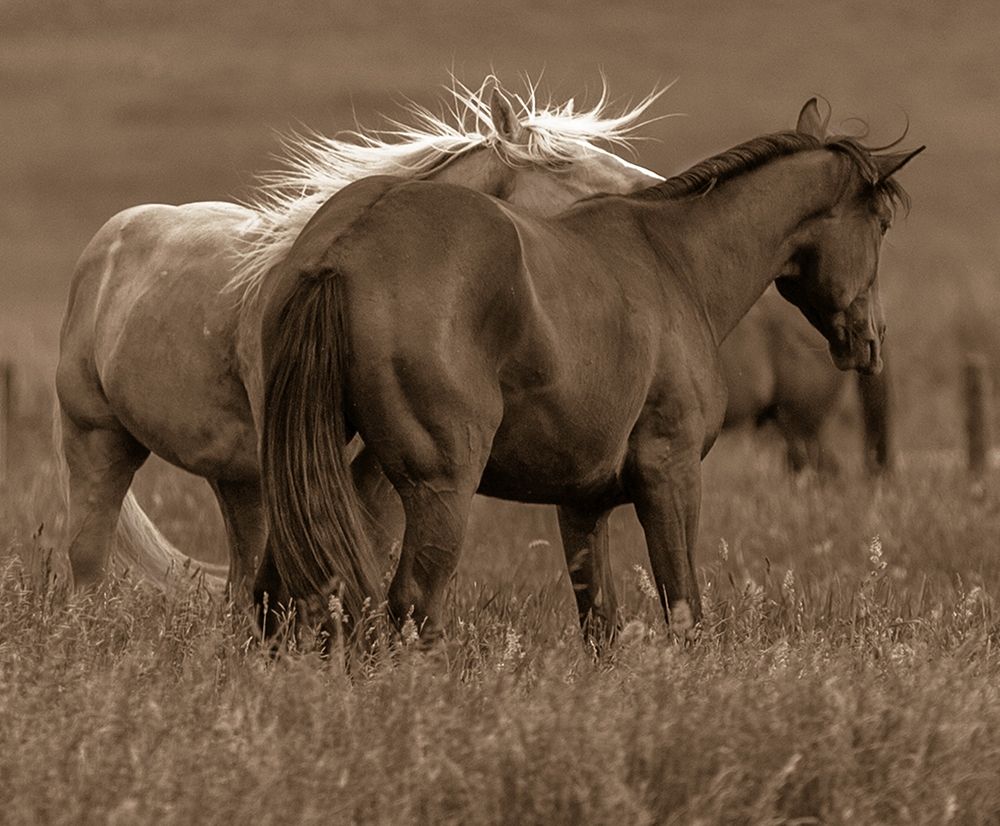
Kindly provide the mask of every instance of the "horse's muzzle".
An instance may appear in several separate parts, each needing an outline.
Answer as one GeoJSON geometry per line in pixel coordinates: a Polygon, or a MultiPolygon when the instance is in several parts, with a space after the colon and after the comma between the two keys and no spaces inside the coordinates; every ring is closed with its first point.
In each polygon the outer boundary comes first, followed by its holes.
{"type": "Polygon", "coordinates": [[[868,375],[875,375],[881,372],[883,365],[881,354],[882,332],[874,334],[868,331],[860,335],[845,327],[836,327],[833,336],[829,341],[829,347],[832,359],[837,368],[841,370],[855,370],[868,375]]]}

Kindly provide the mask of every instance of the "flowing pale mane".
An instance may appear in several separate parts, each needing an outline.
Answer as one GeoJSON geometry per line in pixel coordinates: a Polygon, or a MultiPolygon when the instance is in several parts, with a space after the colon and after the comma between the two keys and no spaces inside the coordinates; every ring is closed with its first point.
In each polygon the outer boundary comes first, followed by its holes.
{"type": "Polygon", "coordinates": [[[488,76],[477,89],[471,89],[455,79],[447,90],[451,98],[442,116],[411,101],[405,111],[412,124],[390,119],[388,129],[373,131],[348,131],[335,138],[309,132],[284,138],[283,169],[260,176],[260,184],[246,204],[257,214],[251,238],[238,253],[236,272],[225,288],[246,297],[255,294],[266,274],[281,260],[309,219],[325,201],[348,184],[371,175],[393,175],[416,179],[429,176],[445,162],[479,147],[489,147],[510,167],[533,165],[557,170],[581,158],[587,146],[601,142],[627,146],[632,132],[646,122],[639,119],[664,90],[654,91],[619,116],[608,116],[609,102],[606,84],[597,103],[589,109],[575,112],[573,99],[561,104],[538,101],[537,84],[527,80],[525,95],[504,91],[494,76],[488,76]],[[495,87],[513,103],[522,127],[517,142],[496,131],[490,115],[489,94],[495,87]]]}
{"type": "Polygon", "coordinates": [[[824,147],[847,154],[856,164],[867,182],[872,185],[874,197],[882,198],[894,212],[900,205],[908,209],[909,198],[904,189],[892,178],[882,181],[878,180],[878,170],[873,158],[873,151],[856,139],[848,136],[832,137],[825,141],[794,131],[760,136],[700,162],[686,171],[639,193],[635,197],[672,199],[705,194],[718,184],[759,167],[774,159],[804,151],[824,147]]]}

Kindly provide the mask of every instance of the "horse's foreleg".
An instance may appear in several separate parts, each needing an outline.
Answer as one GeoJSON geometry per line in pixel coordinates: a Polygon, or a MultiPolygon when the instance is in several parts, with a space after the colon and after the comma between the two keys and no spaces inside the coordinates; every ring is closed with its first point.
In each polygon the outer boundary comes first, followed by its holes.
{"type": "Polygon", "coordinates": [[[241,607],[249,605],[254,574],[262,559],[266,535],[260,485],[258,481],[235,481],[219,480],[211,483],[223,515],[227,533],[230,557],[229,584],[232,599],[241,607]]]}
{"type": "Polygon", "coordinates": [[[691,446],[683,447],[667,439],[655,439],[641,446],[637,452],[632,470],[631,490],[636,512],[644,531],[655,582],[671,631],[685,639],[694,639],[701,616],[700,596],[693,562],[693,557],[697,534],[701,493],[700,452],[691,446]]]}
{"type": "Polygon", "coordinates": [[[608,537],[608,519],[610,511],[591,511],[562,506],[558,510],[559,524],[566,560],[576,600],[581,627],[586,638],[599,646],[612,639],[618,629],[618,607],[610,561],[608,537]]]}
{"type": "Polygon", "coordinates": [[[69,473],[69,538],[68,551],[75,586],[79,589],[93,588],[99,584],[104,576],[122,503],[135,473],[149,455],[149,451],[122,428],[95,428],[79,426],[65,413],[62,418],[62,442],[69,473]]]}
{"type": "Polygon", "coordinates": [[[835,477],[840,469],[836,456],[824,441],[823,422],[803,417],[796,418],[789,413],[780,413],[776,419],[776,423],[785,441],[787,466],[792,473],[800,473],[807,470],[813,470],[825,477],[835,477]]]}

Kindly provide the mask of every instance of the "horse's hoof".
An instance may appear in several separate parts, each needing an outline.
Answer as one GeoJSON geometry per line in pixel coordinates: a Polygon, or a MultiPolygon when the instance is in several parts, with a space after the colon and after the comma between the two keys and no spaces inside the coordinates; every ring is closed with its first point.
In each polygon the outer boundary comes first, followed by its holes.
{"type": "Polygon", "coordinates": [[[687,600],[678,600],[669,610],[669,629],[672,635],[686,644],[693,644],[699,638],[699,627],[695,619],[694,614],[687,600]]]}

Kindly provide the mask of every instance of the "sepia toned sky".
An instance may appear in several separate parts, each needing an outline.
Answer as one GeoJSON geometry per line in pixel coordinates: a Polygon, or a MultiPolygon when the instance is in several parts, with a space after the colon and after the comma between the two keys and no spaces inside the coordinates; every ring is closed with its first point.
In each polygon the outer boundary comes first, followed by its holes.
{"type": "MultiPolygon", "coordinates": [[[[4,150],[0,155],[0,346],[29,327],[46,348],[52,344],[74,261],[92,234],[116,211],[136,203],[228,199],[245,195],[255,173],[273,166],[278,133],[306,124],[328,134],[360,123],[378,126],[377,112],[395,114],[405,97],[431,105],[451,71],[470,84],[492,69],[512,88],[525,72],[556,98],[593,99],[605,74],[613,97],[625,102],[674,81],[652,114],[683,113],[642,130],[652,139],[637,146],[638,161],[666,175],[760,133],[790,128],[803,101],[817,93],[831,102],[834,126],[854,116],[869,122],[874,143],[892,141],[910,123],[906,146],[927,143],[928,149],[902,180],[915,200],[912,215],[892,231],[883,277],[889,310],[905,340],[929,326],[947,335],[970,304],[978,312],[998,306],[1000,166],[996,135],[1000,122],[1000,63],[995,46],[1000,8],[991,3],[621,2],[617,3],[517,2],[489,4],[455,2],[297,2],[292,7],[256,0],[227,4],[110,0],[7,0],[0,4],[0,106],[4,150]]],[[[975,316],[983,336],[992,341],[985,321],[975,316]]]]}

